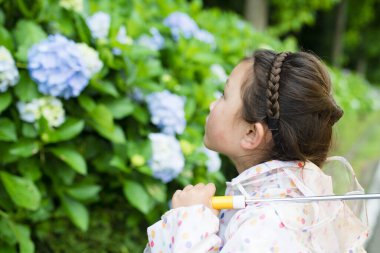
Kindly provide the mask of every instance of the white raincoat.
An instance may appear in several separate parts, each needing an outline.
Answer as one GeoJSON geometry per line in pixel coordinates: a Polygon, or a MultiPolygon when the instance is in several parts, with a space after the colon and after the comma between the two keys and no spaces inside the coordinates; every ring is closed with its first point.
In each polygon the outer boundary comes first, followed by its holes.
{"type": "MultiPolygon", "coordinates": [[[[307,203],[275,202],[249,205],[245,209],[235,210],[222,210],[217,218],[210,210],[202,205],[198,205],[173,209],[164,214],[161,220],[148,228],[148,235],[149,241],[144,253],[184,253],[188,252],[195,253],[215,252],[228,253],[273,253],[277,252],[286,253],[350,253],[365,252],[363,245],[368,235],[367,227],[351,210],[343,201],[323,201],[307,203]]],[[[311,162],[286,162],[274,160],[260,164],[246,170],[227,184],[226,195],[243,195],[247,197],[262,198],[294,197],[324,195],[332,195],[333,193],[331,177],[323,173],[321,169],[311,162]]]]}

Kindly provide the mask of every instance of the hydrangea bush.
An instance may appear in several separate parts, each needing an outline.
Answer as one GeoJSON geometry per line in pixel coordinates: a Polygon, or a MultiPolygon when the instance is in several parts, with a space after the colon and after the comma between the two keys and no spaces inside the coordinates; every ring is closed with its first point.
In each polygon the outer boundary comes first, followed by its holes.
{"type": "MultiPolygon", "coordinates": [[[[282,41],[256,31],[236,15],[215,10],[203,10],[200,1],[142,0],[92,0],[36,0],[28,6],[24,0],[5,0],[0,3],[0,238],[0,252],[72,252],[141,252],[146,240],[145,229],[169,208],[169,202],[174,190],[190,183],[213,182],[217,184],[218,194],[223,194],[225,180],[235,173],[231,164],[212,151],[203,146],[203,128],[210,103],[218,97],[233,66],[255,49],[263,47],[278,50],[296,50],[296,41],[291,38],[282,41]]],[[[375,110],[375,101],[380,96],[374,95],[357,108],[350,101],[366,97],[371,91],[361,78],[356,79],[353,90],[347,89],[346,78],[339,70],[332,70],[340,84],[336,91],[343,105],[352,106],[352,114],[364,116],[375,110]]]]}

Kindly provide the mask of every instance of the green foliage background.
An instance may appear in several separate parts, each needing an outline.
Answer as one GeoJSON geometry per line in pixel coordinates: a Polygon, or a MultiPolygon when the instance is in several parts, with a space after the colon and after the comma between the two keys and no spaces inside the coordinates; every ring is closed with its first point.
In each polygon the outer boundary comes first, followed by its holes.
{"type": "MultiPolygon", "coordinates": [[[[78,13],[61,8],[58,1],[50,0],[1,0],[0,5],[0,43],[10,50],[17,63],[21,79],[15,87],[0,95],[0,252],[8,253],[19,252],[141,252],[145,244],[147,227],[158,219],[168,208],[168,203],[174,190],[189,183],[212,182],[217,184],[219,194],[223,194],[224,182],[235,173],[231,164],[225,159],[221,172],[208,173],[205,164],[206,157],[195,151],[202,145],[203,128],[209,105],[214,99],[214,93],[224,86],[211,74],[210,65],[220,63],[229,73],[239,61],[255,49],[263,47],[281,51],[297,51],[297,42],[292,38],[281,40],[264,33],[257,32],[237,15],[215,9],[203,10],[201,1],[145,0],[95,0],[86,2],[84,13],[78,13]],[[35,125],[21,121],[15,106],[18,101],[29,101],[40,96],[36,84],[31,80],[27,68],[27,51],[34,44],[54,33],[59,33],[78,42],[84,42],[96,49],[105,65],[79,97],[63,101],[67,119],[63,126],[51,129],[43,118],[35,125]],[[150,123],[150,116],[145,104],[136,102],[130,98],[136,86],[147,93],[166,89],[187,98],[185,108],[187,124],[185,132],[179,138],[186,160],[185,169],[175,180],[167,184],[153,178],[147,162],[150,158],[150,145],[147,135],[158,130],[150,123]],[[189,14],[201,28],[211,32],[215,37],[217,45],[215,49],[198,40],[181,38],[178,42],[172,41],[169,29],[162,25],[163,19],[174,11],[181,11],[189,14]],[[134,39],[149,32],[149,27],[157,27],[165,38],[165,48],[160,51],[152,51],[138,45],[121,45],[115,38],[120,25],[126,25],[129,35],[134,39]],[[112,21],[108,40],[92,40],[84,18],[97,11],[104,11],[111,15],[112,21]],[[114,47],[121,48],[122,54],[118,57],[111,52],[114,47]]],[[[379,149],[368,144],[380,142],[380,130],[373,127],[373,122],[379,119],[379,94],[359,76],[336,69],[330,69],[338,102],[345,109],[346,115],[339,124],[337,134],[339,138],[334,151],[343,155],[351,152],[360,138],[367,151],[359,150],[367,156],[355,158],[354,164],[359,170],[370,160],[378,157],[379,149]],[[368,130],[372,126],[373,131],[368,137],[368,130]]]]}

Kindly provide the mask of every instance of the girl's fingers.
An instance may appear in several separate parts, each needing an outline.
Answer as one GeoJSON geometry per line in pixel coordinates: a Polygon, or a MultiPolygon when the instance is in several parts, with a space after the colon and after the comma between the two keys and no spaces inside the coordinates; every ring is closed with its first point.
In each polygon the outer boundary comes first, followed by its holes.
{"type": "Polygon", "coordinates": [[[173,199],[179,195],[182,191],[183,190],[176,190],[176,191],[173,195],[173,199]]]}
{"type": "Polygon", "coordinates": [[[214,184],[212,183],[210,183],[205,186],[206,191],[211,195],[209,196],[213,196],[215,194],[216,190],[216,188],[214,184]]]}
{"type": "Polygon", "coordinates": [[[190,190],[195,186],[192,185],[188,185],[182,190],[185,192],[189,191],[190,190]]]}
{"type": "Polygon", "coordinates": [[[194,188],[194,189],[199,190],[197,189],[202,189],[205,185],[203,183],[199,183],[195,185],[194,188]]]}

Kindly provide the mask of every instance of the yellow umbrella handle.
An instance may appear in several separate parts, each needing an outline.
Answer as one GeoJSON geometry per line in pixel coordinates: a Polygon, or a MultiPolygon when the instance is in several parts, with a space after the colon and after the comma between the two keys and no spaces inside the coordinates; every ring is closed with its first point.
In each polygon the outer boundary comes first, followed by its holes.
{"type": "Polygon", "coordinates": [[[216,196],[212,197],[211,202],[213,208],[218,210],[223,209],[241,209],[245,208],[248,204],[252,203],[275,202],[298,202],[300,203],[316,201],[331,201],[354,200],[360,199],[365,200],[376,199],[380,199],[380,193],[371,193],[369,194],[357,194],[335,195],[313,196],[307,196],[291,198],[256,198],[246,199],[243,195],[231,196],[216,196]]]}
{"type": "Polygon", "coordinates": [[[243,196],[214,196],[213,198],[212,196],[211,203],[213,208],[218,210],[225,209],[241,209],[246,207],[245,197],[243,196]]]}

